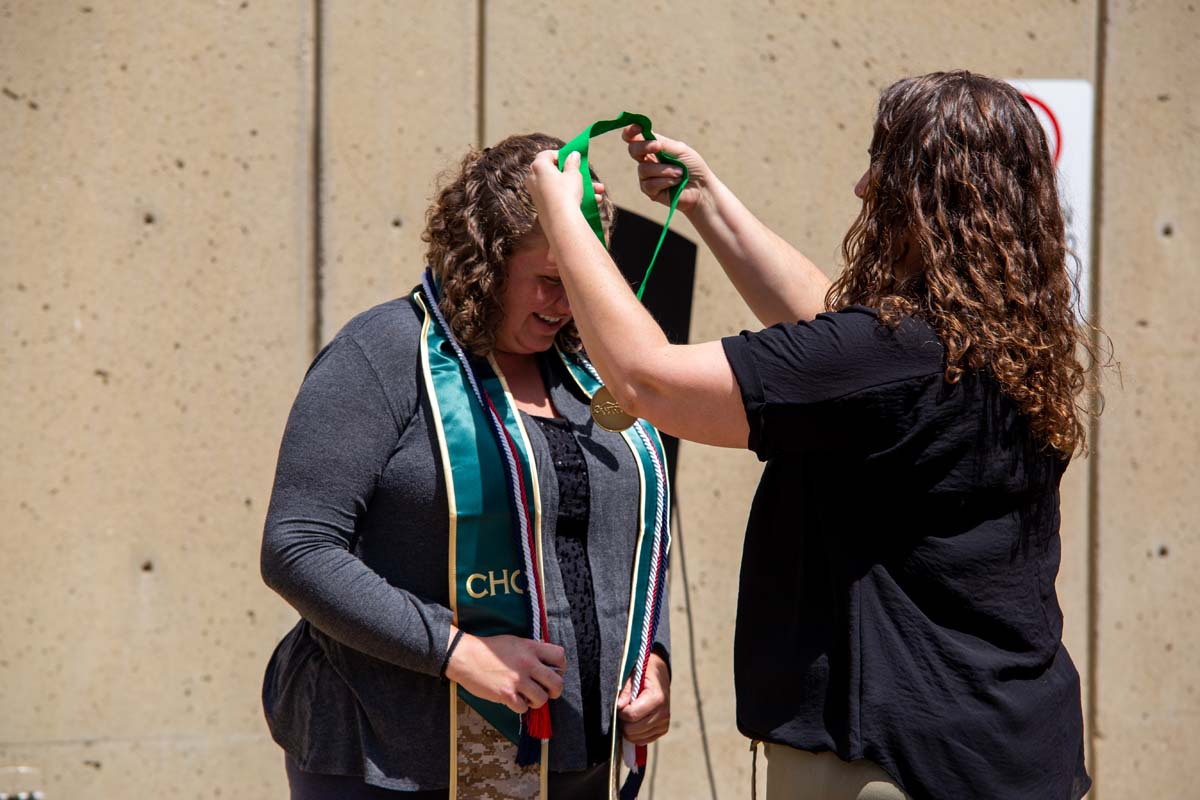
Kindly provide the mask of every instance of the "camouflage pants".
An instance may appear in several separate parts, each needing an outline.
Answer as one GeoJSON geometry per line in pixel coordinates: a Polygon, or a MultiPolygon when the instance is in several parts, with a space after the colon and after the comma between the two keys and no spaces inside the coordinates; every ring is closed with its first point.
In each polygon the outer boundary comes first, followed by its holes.
{"type": "Polygon", "coordinates": [[[474,800],[537,800],[540,796],[540,766],[521,767],[515,764],[516,746],[494,728],[468,704],[459,700],[457,705],[457,778],[459,798],[474,800]]]}

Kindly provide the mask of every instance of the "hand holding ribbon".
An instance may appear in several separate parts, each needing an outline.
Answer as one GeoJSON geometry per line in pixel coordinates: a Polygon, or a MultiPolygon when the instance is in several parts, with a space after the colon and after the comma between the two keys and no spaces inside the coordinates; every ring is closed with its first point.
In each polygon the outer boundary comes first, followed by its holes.
{"type": "Polygon", "coordinates": [[[563,684],[562,673],[566,668],[565,651],[560,645],[509,635],[499,635],[478,637],[465,634],[448,663],[445,673],[448,679],[461,685],[477,697],[504,705],[517,714],[542,706],[550,699],[556,699],[561,695],[563,684]]]}
{"type": "Polygon", "coordinates": [[[647,745],[667,734],[670,723],[670,671],[662,657],[656,652],[652,652],[648,659],[644,684],[639,695],[634,700],[632,690],[632,679],[626,682],[617,700],[618,715],[622,725],[621,730],[623,737],[633,745],[647,745]]]}
{"type": "Polygon", "coordinates": [[[652,200],[670,206],[674,202],[678,211],[689,214],[704,202],[715,176],[698,152],[685,143],[657,134],[652,138],[645,137],[638,125],[631,125],[622,130],[622,138],[627,142],[630,157],[638,163],[639,184],[643,193],[652,200]]]}

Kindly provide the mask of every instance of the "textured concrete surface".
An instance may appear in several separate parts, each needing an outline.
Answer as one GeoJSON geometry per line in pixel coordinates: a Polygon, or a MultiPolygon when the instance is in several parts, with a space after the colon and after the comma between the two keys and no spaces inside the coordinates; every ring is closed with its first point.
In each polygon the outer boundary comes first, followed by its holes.
{"type": "Polygon", "coordinates": [[[32,746],[0,744],[0,764],[41,764],[41,771],[32,784],[43,791],[47,800],[142,798],[234,799],[247,798],[275,799],[288,797],[281,750],[264,734],[228,734],[220,736],[139,737],[122,740],[105,737],[97,740],[46,743],[32,746]]]}
{"type": "Polygon", "coordinates": [[[348,4],[324,3],[321,70],[322,298],[321,342],[327,341],[353,314],[406,292],[417,283],[424,264],[421,238],[425,214],[439,174],[454,165],[477,140],[477,11],[475,3],[398,3],[373,0],[348,4]]]}
{"type": "Polygon", "coordinates": [[[123,785],[138,796],[212,796],[213,785],[259,786],[263,748],[243,745],[264,735],[257,687],[267,655],[286,617],[258,578],[257,547],[283,417],[310,355],[311,301],[307,179],[312,20],[294,9],[235,2],[155,6],[127,3],[63,4],[30,1],[0,5],[0,141],[0,220],[0,310],[0,505],[3,515],[0,597],[0,764],[16,758],[40,768],[55,797],[85,797],[93,788],[123,785]]]}
{"type": "Polygon", "coordinates": [[[1099,442],[1099,510],[1096,751],[1098,770],[1095,795],[1102,798],[1195,796],[1197,781],[1197,733],[1200,729],[1200,644],[1197,640],[1196,573],[1200,565],[1200,467],[1197,460],[1200,426],[1195,398],[1200,385],[1200,342],[1194,312],[1200,304],[1200,195],[1200,164],[1194,155],[1200,142],[1200,94],[1194,80],[1196,55],[1200,50],[1200,13],[1194,4],[1139,4],[1122,2],[1110,4],[1103,120],[1101,319],[1115,343],[1124,389],[1111,382],[1099,442]]]}
{"type": "MultiPolygon", "coordinates": [[[[421,267],[423,215],[437,178],[470,144],[537,129],[568,137],[593,120],[629,109],[648,113],[662,132],[691,142],[765,221],[834,273],[841,236],[858,207],[850,189],[863,168],[877,92],[898,76],[961,66],[1004,77],[1097,79],[1101,118],[1099,312],[1122,361],[1123,385],[1110,379],[1096,462],[1073,464],[1063,484],[1064,560],[1058,583],[1070,649],[1092,700],[1094,797],[1185,797],[1197,778],[1196,646],[1190,585],[1197,556],[1197,334],[1189,321],[1200,294],[1196,263],[1198,101],[1191,74],[1200,39],[1196,4],[1110,2],[1102,37],[1095,3],[887,3],[657,2],[633,8],[544,1],[269,4],[256,0],[210,0],[161,8],[120,1],[72,4],[0,1],[0,266],[0,506],[7,520],[0,537],[0,763],[40,766],[52,797],[282,797],[280,751],[266,738],[257,693],[268,652],[295,616],[258,581],[257,545],[283,419],[310,357],[353,313],[407,290],[421,267]]],[[[750,454],[684,445],[680,455],[681,522],[672,583],[675,687],[673,733],[660,744],[645,797],[748,797],[751,755],[735,726],[731,676],[732,621],[744,519],[760,467],[750,454]]],[[[697,342],[756,325],[711,258],[701,251],[691,329],[697,342]]],[[[592,158],[618,204],[661,221],[665,210],[642,199],[620,142],[612,135],[594,142],[592,158]]],[[[684,219],[674,229],[696,239],[684,219]]]]}

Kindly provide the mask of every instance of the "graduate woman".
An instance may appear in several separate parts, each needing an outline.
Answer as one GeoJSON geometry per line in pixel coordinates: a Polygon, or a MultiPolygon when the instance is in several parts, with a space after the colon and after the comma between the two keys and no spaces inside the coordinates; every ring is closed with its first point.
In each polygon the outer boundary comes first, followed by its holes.
{"type": "Polygon", "coordinates": [[[964,71],[904,79],[882,92],[865,172],[853,188],[863,207],[844,239],[845,270],[832,287],[819,269],[755,218],[690,146],[665,138],[645,142],[632,127],[624,133],[646,194],[664,203],[683,172],[655,154],[678,157],[691,173],[678,202],[766,329],[701,344],[672,346],[635,298],[579,211],[582,184],[574,154],[559,168],[555,151],[539,154],[529,184],[588,354],[624,411],[693,442],[752,449],[766,465],[750,514],[744,546],[735,648],[738,721],[744,735],[767,742],[769,798],[1013,798],[1075,800],[1086,792],[1079,676],[1061,641],[1062,616],[1053,585],[1059,564],[1059,480],[1071,456],[1084,447],[1085,430],[1077,402],[1088,375],[1076,352],[1088,346],[1076,323],[1054,168],[1039,122],[1020,94],[1005,83],[964,71]]]}
{"type": "MultiPolygon", "coordinates": [[[[276,649],[267,668],[262,698],[270,731],[283,750],[293,800],[386,800],[502,797],[517,800],[601,800],[609,796],[616,753],[662,737],[669,725],[668,628],[664,603],[654,601],[632,566],[669,537],[655,528],[667,483],[656,433],[636,438],[597,427],[587,411],[594,378],[582,360],[566,297],[524,184],[534,156],[562,141],[532,133],[469,152],[438,193],[426,216],[427,271],[413,292],[359,314],[319,353],[302,383],[284,433],[262,545],[262,575],[302,616],[276,649]],[[636,650],[640,693],[618,691],[636,650]]],[[[612,205],[601,203],[606,229],[612,205]]]]}

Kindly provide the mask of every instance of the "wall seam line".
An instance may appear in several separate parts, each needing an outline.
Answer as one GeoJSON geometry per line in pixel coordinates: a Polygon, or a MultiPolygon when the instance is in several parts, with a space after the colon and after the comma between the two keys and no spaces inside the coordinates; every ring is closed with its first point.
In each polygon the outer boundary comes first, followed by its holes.
{"type": "MultiPolygon", "coordinates": [[[[1099,585],[1100,526],[1099,490],[1101,449],[1099,444],[1100,422],[1098,416],[1091,416],[1088,427],[1091,454],[1088,460],[1087,580],[1088,616],[1088,676],[1087,715],[1089,770],[1093,784],[1089,796],[1091,800],[1099,800],[1100,794],[1096,743],[1099,738],[1099,638],[1100,634],[1099,585]]],[[[1089,332],[1094,353],[1099,351],[1102,337],[1099,328],[1101,320],[1102,245],[1101,247],[1104,195],[1103,153],[1108,11],[1108,0],[1097,0],[1095,79],[1093,118],[1093,197],[1091,226],[1092,232],[1090,254],[1092,285],[1088,287],[1093,326],[1089,332]]],[[[1102,361],[1091,366],[1096,371],[1097,387],[1102,369],[1102,361]]],[[[1095,406],[1098,396],[1089,399],[1095,406]]]]}
{"type": "Polygon", "coordinates": [[[324,288],[323,279],[325,257],[322,204],[323,186],[323,135],[324,118],[323,85],[324,5],[323,0],[313,0],[313,118],[311,130],[311,168],[312,178],[310,187],[312,264],[311,263],[312,309],[311,353],[315,357],[324,342],[323,321],[324,288]]]}
{"type": "Polygon", "coordinates": [[[485,115],[486,95],[486,0],[477,0],[476,70],[476,99],[477,105],[476,128],[476,137],[477,147],[482,149],[485,145],[486,125],[485,115]]]}

